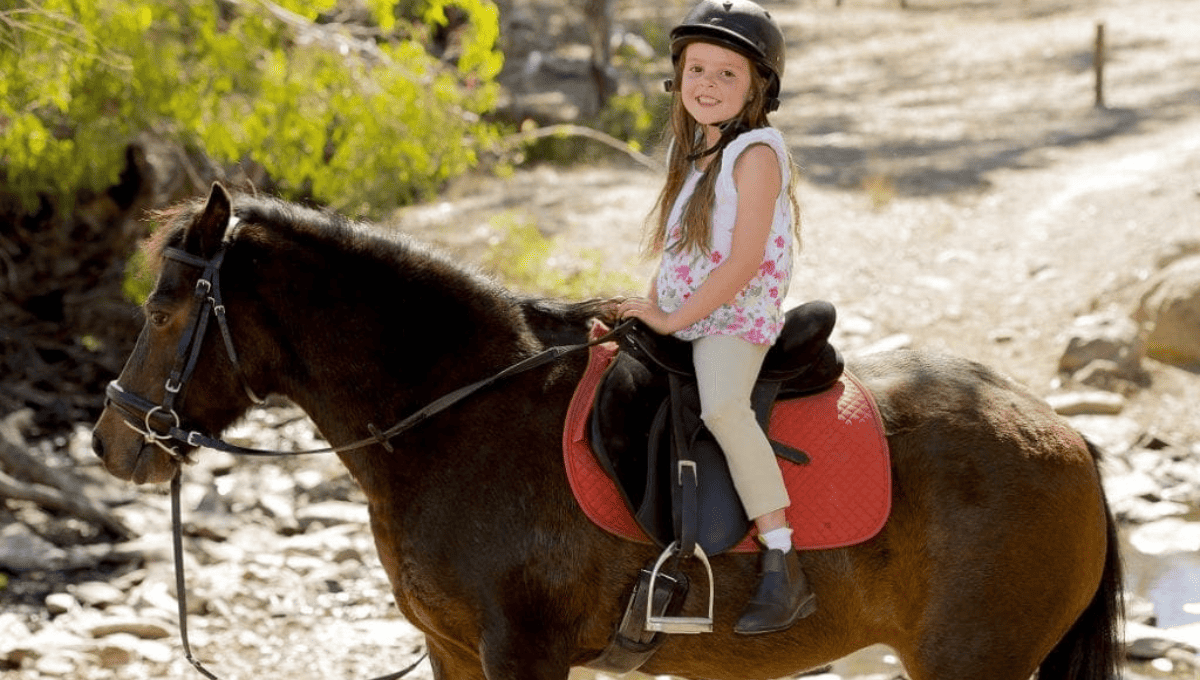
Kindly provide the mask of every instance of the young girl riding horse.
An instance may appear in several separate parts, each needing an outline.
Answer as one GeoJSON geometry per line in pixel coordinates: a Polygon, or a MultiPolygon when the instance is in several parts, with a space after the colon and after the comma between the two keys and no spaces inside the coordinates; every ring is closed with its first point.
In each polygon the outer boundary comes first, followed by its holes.
{"type": "Polygon", "coordinates": [[[747,0],[701,0],[670,33],[674,79],[666,83],[673,94],[667,177],[649,224],[648,250],[662,258],[647,298],[629,298],[619,303],[620,316],[637,318],[656,331],[691,341],[704,422],[725,453],[737,492],[763,543],[759,587],[734,628],[742,635],[782,631],[817,608],[793,546],[784,510],[791,504],[773,450],[750,405],[750,395],[766,354],[783,327],[782,305],[791,278],[793,246],[799,242],[799,212],[795,197],[791,157],[781,132],[770,126],[767,115],[777,108],[784,63],[784,39],[780,27],[761,6],[747,0]]]}

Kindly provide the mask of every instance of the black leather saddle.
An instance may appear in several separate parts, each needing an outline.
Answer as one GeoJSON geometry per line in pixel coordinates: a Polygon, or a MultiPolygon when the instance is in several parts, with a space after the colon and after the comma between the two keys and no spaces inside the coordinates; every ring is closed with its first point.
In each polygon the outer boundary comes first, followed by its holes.
{"type": "MultiPolygon", "coordinates": [[[[637,322],[620,340],[621,347],[598,389],[588,437],[600,463],[615,482],[640,527],[661,547],[679,543],[684,554],[690,554],[696,544],[708,555],[720,554],[740,543],[752,525],[736,493],[722,451],[700,419],[700,406],[689,342],[657,334],[637,322]]],[[[786,312],[784,331],[767,355],[751,400],[759,421],[765,431],[774,401],[820,392],[836,383],[844,368],[843,359],[828,340],[836,319],[834,307],[828,302],[813,301],[786,312]]],[[[809,461],[806,453],[773,441],[776,454],[803,465],[809,461]]]]}

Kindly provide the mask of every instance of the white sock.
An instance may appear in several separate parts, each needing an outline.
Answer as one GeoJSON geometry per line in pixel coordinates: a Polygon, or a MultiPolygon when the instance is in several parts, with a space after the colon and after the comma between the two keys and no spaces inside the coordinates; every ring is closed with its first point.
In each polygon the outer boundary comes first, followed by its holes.
{"type": "Polygon", "coordinates": [[[761,539],[768,549],[775,550],[780,550],[786,553],[791,550],[793,546],[791,537],[793,532],[790,527],[784,527],[761,534],[761,539]]]}

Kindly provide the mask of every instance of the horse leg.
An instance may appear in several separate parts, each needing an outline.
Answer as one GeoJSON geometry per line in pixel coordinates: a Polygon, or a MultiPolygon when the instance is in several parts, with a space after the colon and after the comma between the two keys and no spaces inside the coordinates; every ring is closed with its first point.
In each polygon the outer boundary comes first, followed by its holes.
{"type": "Polygon", "coordinates": [[[487,680],[478,658],[469,654],[465,654],[451,646],[443,645],[427,636],[428,656],[435,680],[487,680]]]}
{"type": "MultiPolygon", "coordinates": [[[[939,555],[929,561],[935,567],[928,573],[926,606],[905,646],[895,646],[913,680],[965,680],[985,677],[994,680],[1027,680],[1090,603],[1100,581],[1106,550],[1106,535],[1102,517],[1093,523],[1059,520],[1084,517],[1086,507],[1100,507],[1094,492],[1078,491],[1064,481],[1057,490],[1065,498],[1061,513],[1044,512],[1040,520],[1032,513],[1023,517],[1019,508],[990,509],[991,514],[1004,513],[1014,519],[1007,532],[986,526],[982,521],[964,523],[977,528],[974,534],[945,541],[938,540],[952,530],[947,524],[932,523],[930,549],[939,555]]],[[[960,505],[959,515],[968,516],[973,511],[960,505]]]]}

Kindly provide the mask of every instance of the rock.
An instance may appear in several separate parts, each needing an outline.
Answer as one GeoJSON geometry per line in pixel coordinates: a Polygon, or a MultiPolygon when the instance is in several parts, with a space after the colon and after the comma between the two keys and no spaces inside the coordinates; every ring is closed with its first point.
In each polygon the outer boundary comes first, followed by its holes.
{"type": "Polygon", "coordinates": [[[77,661],[74,655],[62,653],[55,653],[39,658],[34,665],[35,670],[42,676],[59,677],[72,677],[76,675],[77,661]]]}
{"type": "Polygon", "coordinates": [[[102,638],[110,635],[121,634],[128,634],[140,639],[154,640],[169,637],[171,633],[161,624],[146,620],[109,620],[92,626],[87,630],[93,638],[102,638]]]}
{"type": "Polygon", "coordinates": [[[102,667],[111,668],[127,665],[139,659],[160,663],[168,662],[174,654],[171,646],[167,643],[143,639],[124,633],[116,633],[98,640],[90,647],[85,650],[95,658],[102,667]]]}
{"type": "Polygon", "coordinates": [[[1136,660],[1151,660],[1166,657],[1169,650],[1179,647],[1180,643],[1157,637],[1144,637],[1132,641],[1127,644],[1126,653],[1129,658],[1136,660]]]}
{"type": "Polygon", "coordinates": [[[49,613],[56,616],[79,608],[80,604],[75,597],[68,593],[62,592],[58,593],[52,593],[45,598],[45,605],[49,613]]]}
{"type": "Polygon", "coordinates": [[[1089,415],[1068,417],[1071,425],[1092,441],[1110,453],[1120,453],[1128,450],[1144,435],[1144,428],[1136,420],[1123,416],[1089,415]]]}
{"type": "Polygon", "coordinates": [[[1164,362],[1187,367],[1200,365],[1200,256],[1190,256],[1172,262],[1149,280],[1134,316],[1135,320],[1147,327],[1146,355],[1164,362]]]}
{"type": "Polygon", "coordinates": [[[354,524],[343,524],[318,531],[314,531],[304,534],[294,535],[280,541],[277,549],[284,554],[290,556],[329,557],[335,561],[341,561],[336,557],[347,551],[352,551],[356,556],[362,557],[353,546],[350,534],[355,528],[354,524]]]}
{"type": "Polygon", "coordinates": [[[0,662],[19,666],[21,660],[25,655],[19,643],[28,640],[32,634],[27,625],[22,621],[22,617],[14,613],[0,613],[0,662]]]}
{"type": "Polygon", "coordinates": [[[356,524],[366,526],[369,521],[368,512],[366,506],[360,503],[341,501],[325,501],[300,507],[296,511],[296,520],[304,531],[308,530],[311,525],[318,523],[328,527],[339,524],[356,524]]]}
{"type": "Polygon", "coordinates": [[[1200,551],[1200,522],[1191,522],[1177,518],[1166,518],[1137,528],[1129,536],[1130,543],[1137,551],[1150,555],[1196,552],[1200,551]]]}
{"type": "Polygon", "coordinates": [[[1067,345],[1059,362],[1059,371],[1074,376],[1094,362],[1105,362],[1090,369],[1091,374],[1104,374],[1110,380],[1115,378],[1133,383],[1139,383],[1145,381],[1145,373],[1141,366],[1141,359],[1144,353],[1143,342],[1139,324],[1125,316],[1112,312],[1077,317],[1067,336],[1067,345]]]}
{"type": "Polygon", "coordinates": [[[1058,414],[1066,416],[1091,415],[1117,415],[1125,408],[1126,400],[1121,395],[1105,391],[1090,391],[1051,395],[1045,399],[1058,414]]]}
{"type": "Polygon", "coordinates": [[[125,647],[109,644],[104,644],[92,650],[92,654],[96,657],[100,666],[104,668],[114,668],[130,664],[136,659],[136,654],[134,650],[125,647]]]}
{"type": "Polygon", "coordinates": [[[126,598],[124,592],[109,584],[96,581],[92,581],[75,585],[70,588],[71,594],[81,603],[90,607],[101,609],[123,602],[126,598]]]}
{"type": "Polygon", "coordinates": [[[1075,381],[1086,386],[1113,392],[1122,392],[1131,391],[1131,381],[1126,379],[1125,375],[1121,368],[1116,362],[1103,359],[1098,359],[1088,363],[1073,375],[1075,381]]]}
{"type": "Polygon", "coordinates": [[[1192,624],[1162,629],[1131,621],[1127,621],[1122,638],[1126,641],[1126,654],[1132,658],[1140,660],[1151,660],[1176,655],[1173,653],[1181,651],[1194,656],[1200,648],[1200,624],[1192,624]]]}

